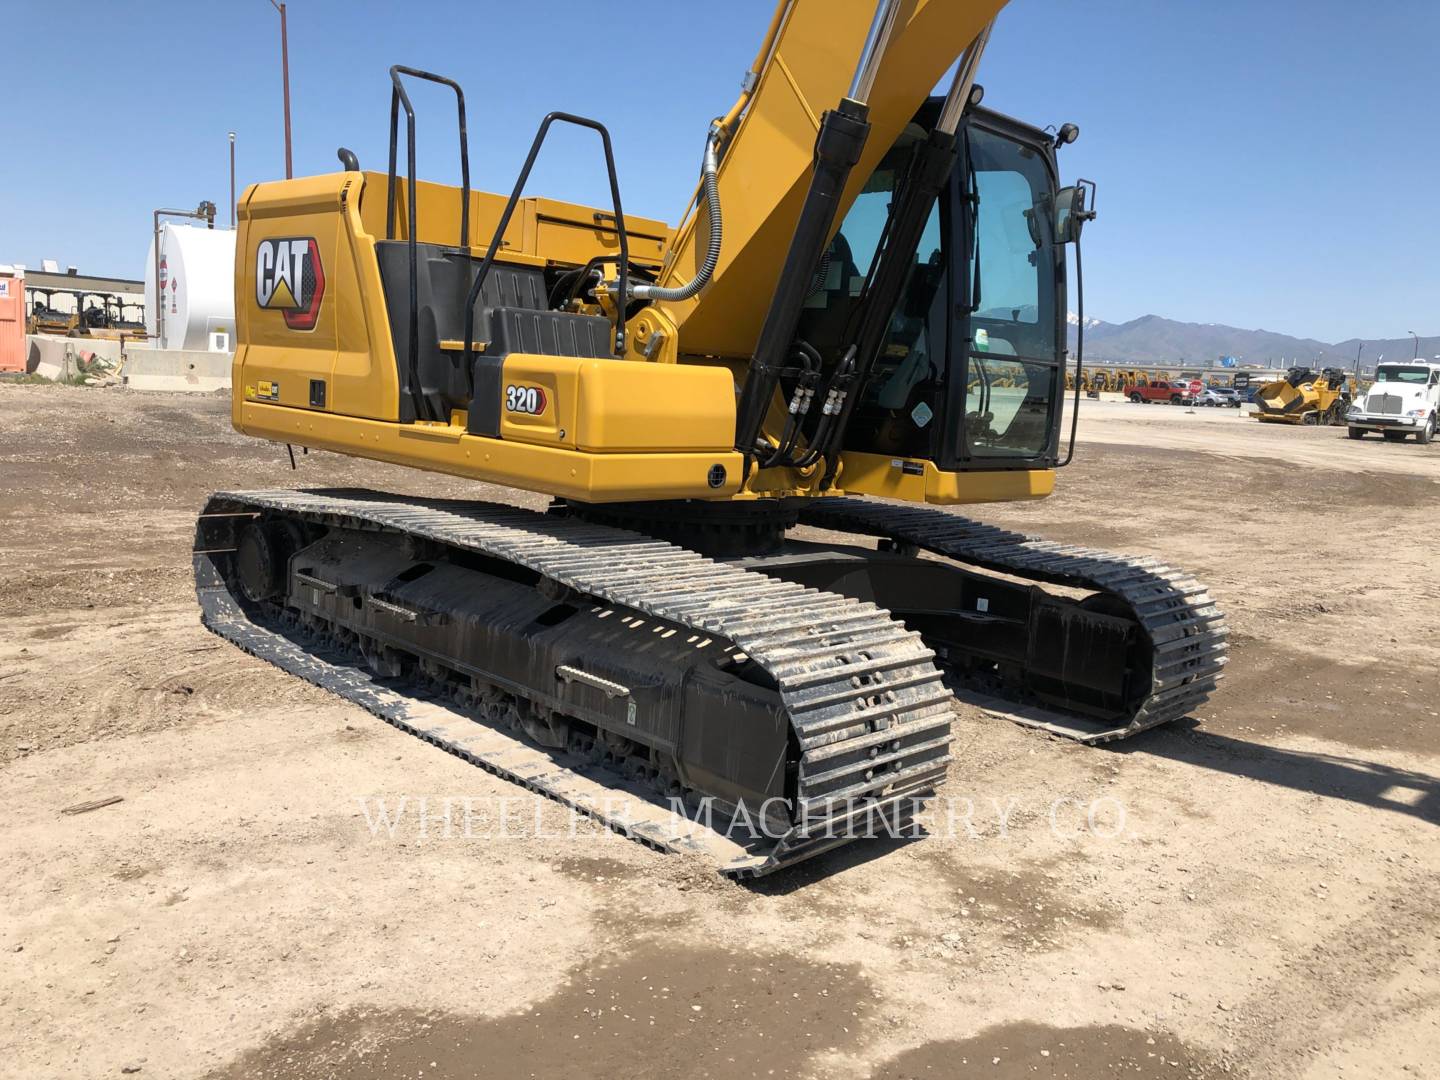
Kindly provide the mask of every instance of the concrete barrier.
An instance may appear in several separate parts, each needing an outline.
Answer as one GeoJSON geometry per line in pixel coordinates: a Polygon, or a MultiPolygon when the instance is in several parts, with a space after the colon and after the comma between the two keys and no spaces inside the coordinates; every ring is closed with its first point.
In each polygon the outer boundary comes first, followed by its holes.
{"type": "Polygon", "coordinates": [[[144,348],[130,348],[120,372],[121,381],[127,387],[140,390],[184,391],[205,393],[230,388],[232,357],[230,353],[182,350],[163,350],[144,348]]]}
{"type": "Polygon", "coordinates": [[[127,342],[123,351],[118,340],[48,335],[27,335],[27,371],[54,380],[68,380],[79,373],[78,359],[87,353],[95,355],[125,385],[133,389],[206,393],[230,388],[233,354],[203,351],[158,350],[143,342],[127,342]]]}
{"type": "Polygon", "coordinates": [[[26,371],[54,380],[72,377],[78,372],[77,360],[83,353],[92,353],[112,368],[119,365],[121,358],[120,342],[115,340],[80,338],[39,334],[26,336],[27,350],[26,371]]]}

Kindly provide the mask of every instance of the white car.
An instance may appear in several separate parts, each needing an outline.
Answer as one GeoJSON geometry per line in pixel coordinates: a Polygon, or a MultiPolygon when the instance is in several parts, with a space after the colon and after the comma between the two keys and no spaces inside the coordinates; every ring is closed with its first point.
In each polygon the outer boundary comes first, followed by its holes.
{"type": "Polygon", "coordinates": [[[1415,360],[1410,362],[1383,363],[1377,367],[1376,379],[1364,396],[1355,398],[1346,414],[1349,438],[1360,439],[1369,431],[1380,431],[1387,440],[1398,441],[1413,433],[1418,443],[1426,444],[1435,436],[1440,412],[1440,362],[1415,360]]]}
{"type": "Polygon", "coordinates": [[[1207,387],[1194,400],[1194,405],[1214,407],[1230,407],[1239,408],[1242,402],[1240,395],[1235,389],[1228,387],[1207,387]]]}

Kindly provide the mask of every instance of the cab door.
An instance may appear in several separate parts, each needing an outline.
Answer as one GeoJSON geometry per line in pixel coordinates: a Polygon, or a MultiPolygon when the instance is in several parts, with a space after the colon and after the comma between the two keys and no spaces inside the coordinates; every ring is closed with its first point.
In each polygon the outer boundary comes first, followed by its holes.
{"type": "Polygon", "coordinates": [[[958,284],[951,363],[957,375],[948,386],[947,411],[951,417],[940,452],[939,467],[958,470],[1029,469],[1053,465],[1061,406],[1066,336],[1064,248],[1055,241],[1053,201],[1057,185],[1052,153],[1044,134],[991,113],[975,112],[965,123],[962,155],[953,184],[958,202],[965,208],[963,244],[951,264],[958,284]]]}

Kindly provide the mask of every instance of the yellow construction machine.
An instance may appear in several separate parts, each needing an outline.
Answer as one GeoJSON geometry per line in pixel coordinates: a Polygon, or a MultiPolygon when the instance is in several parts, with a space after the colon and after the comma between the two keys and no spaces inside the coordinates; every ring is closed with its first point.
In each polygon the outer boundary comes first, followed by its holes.
{"type": "Polygon", "coordinates": [[[1257,407],[1256,419],[1262,422],[1313,425],[1329,425],[1342,423],[1354,392],[1353,382],[1342,369],[1326,368],[1318,372],[1305,367],[1290,368],[1285,377],[1266,383],[1255,392],[1254,401],[1257,407]]]}
{"type": "Polygon", "coordinates": [[[194,568],[205,624],[242,647],[366,707],[393,724],[664,849],[705,849],[732,875],[762,874],[876,829],[906,829],[951,764],[952,685],[1011,703],[1016,717],[1089,742],[1118,737],[1185,715],[1206,699],[1225,662],[1224,623],[1200,584],[1158,563],[1032,539],[953,514],[942,506],[1046,497],[1074,449],[1062,426],[1068,255],[1093,211],[1093,184],[1061,185],[1055,156],[1079,129],[1047,131],[982,107],[976,71],[1001,0],[787,0],[779,4],[737,101],[705,129],[699,183],[678,227],[624,210],[608,130],[597,120],[559,111],[544,117],[509,196],[470,190],[465,100],[457,82],[412,68],[393,67],[388,170],[367,171],[342,147],[340,172],[249,187],[239,206],[233,425],[247,435],[545,493],[555,500],[546,514],[488,502],[412,498],[372,491],[280,490],[215,494],[197,522],[194,568]],[[557,124],[587,131],[611,202],[592,208],[526,194],[527,177],[557,124]],[[417,180],[411,84],[418,78],[453,89],[460,128],[460,187],[417,180]],[[827,542],[791,533],[797,524],[826,530],[827,542]]]}
{"type": "Polygon", "coordinates": [[[80,324],[79,310],[68,312],[52,307],[55,292],[64,290],[48,290],[36,288],[26,288],[26,294],[31,306],[26,322],[26,334],[72,335],[80,324]]]}

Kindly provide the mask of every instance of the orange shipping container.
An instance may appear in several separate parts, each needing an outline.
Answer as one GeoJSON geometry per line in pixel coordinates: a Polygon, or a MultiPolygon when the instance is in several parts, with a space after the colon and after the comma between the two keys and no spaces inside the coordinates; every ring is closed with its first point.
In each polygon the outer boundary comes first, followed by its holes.
{"type": "Polygon", "coordinates": [[[23,270],[6,266],[0,268],[0,371],[21,372],[26,370],[27,363],[25,333],[23,270]]]}

